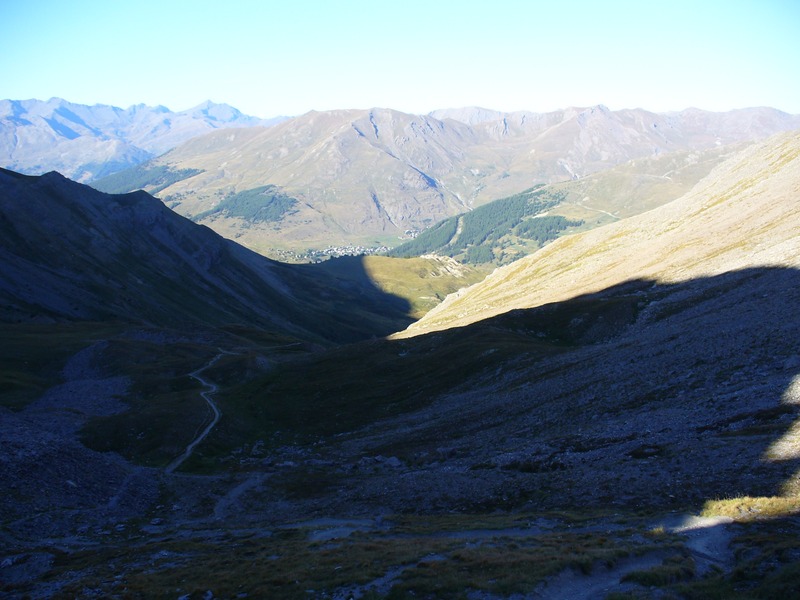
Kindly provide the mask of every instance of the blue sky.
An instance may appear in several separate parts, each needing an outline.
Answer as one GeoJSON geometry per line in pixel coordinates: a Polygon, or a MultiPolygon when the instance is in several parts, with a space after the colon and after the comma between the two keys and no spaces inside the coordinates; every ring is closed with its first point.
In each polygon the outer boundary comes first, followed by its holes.
{"type": "Polygon", "coordinates": [[[657,111],[679,110],[692,106],[715,111],[754,106],[769,106],[800,114],[800,4],[797,0],[659,1],[481,1],[229,0],[217,2],[170,0],[1,0],[0,5],[0,98],[17,99],[61,97],[76,103],[122,106],[143,103],[182,111],[208,99],[231,104],[246,113],[262,117],[300,114],[315,109],[386,107],[423,114],[437,108],[479,106],[501,110],[549,111],[570,106],[606,105],[613,109],[641,107],[657,111]]]}

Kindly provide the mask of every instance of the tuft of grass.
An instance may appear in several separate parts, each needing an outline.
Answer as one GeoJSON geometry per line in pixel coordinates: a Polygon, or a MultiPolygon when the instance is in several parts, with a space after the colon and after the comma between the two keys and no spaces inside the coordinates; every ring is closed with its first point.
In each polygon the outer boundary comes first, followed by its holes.
{"type": "Polygon", "coordinates": [[[662,525],[652,528],[646,534],[652,537],[661,537],[667,534],[666,528],[662,525]]]}
{"type": "Polygon", "coordinates": [[[754,497],[744,496],[735,498],[714,500],[709,500],[705,504],[701,514],[706,517],[717,516],[727,516],[739,521],[749,521],[757,519],[781,517],[794,515],[800,513],[800,497],[790,496],[754,497]]]}

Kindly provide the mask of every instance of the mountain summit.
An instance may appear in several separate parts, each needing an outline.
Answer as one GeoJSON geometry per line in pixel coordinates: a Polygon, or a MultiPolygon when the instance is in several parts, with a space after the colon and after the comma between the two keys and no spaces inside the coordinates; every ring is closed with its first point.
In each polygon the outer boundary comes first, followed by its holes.
{"type": "Polygon", "coordinates": [[[78,181],[90,181],[133,166],[162,153],[191,138],[219,128],[267,126],[279,120],[265,120],[247,116],[225,104],[215,104],[209,101],[186,111],[173,112],[163,106],[150,107],[139,103],[126,109],[105,105],[88,106],[54,98],[47,101],[29,100],[0,100],[0,166],[29,174],[40,174],[53,170],[78,181]]]}

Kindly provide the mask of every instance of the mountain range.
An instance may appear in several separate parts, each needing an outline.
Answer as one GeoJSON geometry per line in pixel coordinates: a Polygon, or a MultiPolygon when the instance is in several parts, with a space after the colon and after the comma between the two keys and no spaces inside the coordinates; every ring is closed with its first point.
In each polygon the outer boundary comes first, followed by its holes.
{"type": "MultiPolygon", "coordinates": [[[[597,220],[453,293],[412,325],[412,302],[377,273],[415,273],[425,295],[441,292],[430,280],[465,281],[464,266],[439,258],[348,257],[310,265],[279,264],[169,209],[146,191],[109,194],[51,172],[37,177],[0,169],[0,461],[0,593],[15,597],[371,597],[429,598],[792,597],[800,591],[800,450],[800,209],[800,131],[788,131],[753,141],[707,135],[708,150],[682,149],[623,160],[611,169],[539,188],[560,195],[571,217],[597,220]]],[[[462,122],[373,110],[310,115],[303,128],[237,129],[195,138],[182,149],[204,143],[213,159],[260,166],[261,136],[279,135],[299,164],[340,164],[342,178],[357,178],[344,156],[373,156],[377,167],[422,164],[399,156],[402,138],[387,135],[387,122],[427,124],[452,138],[433,155],[458,157],[457,131],[469,136],[492,115],[461,111],[462,122]],[[289,145],[294,131],[316,141],[309,120],[341,123],[322,143],[289,145]]],[[[300,196],[280,182],[256,179],[227,197],[229,209],[263,197],[279,212],[299,211],[300,196]]],[[[188,161],[160,164],[164,198],[210,171],[188,161]]],[[[561,127],[585,132],[594,118],[608,125],[622,116],[591,108],[565,120],[561,127]]],[[[445,195],[443,183],[420,167],[415,180],[445,195]]],[[[589,133],[584,164],[603,159],[589,133]]],[[[218,164],[221,179],[255,174],[218,164]]],[[[622,125],[616,139],[642,140],[622,125]]]]}
{"type": "MultiPolygon", "coordinates": [[[[677,113],[660,114],[639,109],[612,111],[602,105],[544,113],[494,113],[480,109],[434,112],[434,116],[411,115],[387,109],[311,112],[268,128],[252,128],[215,132],[194,138],[132,171],[96,183],[104,191],[123,192],[140,187],[158,194],[171,208],[265,254],[274,248],[297,250],[335,245],[392,246],[443,219],[540,184],[575,180],[637,159],[642,179],[669,179],[673,169],[652,160],[675,155],[688,162],[708,163],[705,152],[719,153],[721,147],[800,127],[800,117],[765,108],[716,113],[691,109],[677,113]],[[269,217],[253,216],[252,202],[275,207],[269,217]]],[[[629,204],[653,207],[645,191],[629,204]]],[[[594,209],[610,212],[600,200],[594,209]]]]}
{"type": "Polygon", "coordinates": [[[28,174],[42,174],[49,171],[56,171],[77,181],[87,182],[136,165],[161,154],[190,138],[221,128],[267,126],[280,121],[280,117],[267,120],[247,116],[229,105],[206,102],[185,111],[174,112],[163,106],[152,107],[141,104],[124,109],[107,105],[88,106],[53,97],[49,101],[31,100],[0,100],[0,166],[28,174]]]}

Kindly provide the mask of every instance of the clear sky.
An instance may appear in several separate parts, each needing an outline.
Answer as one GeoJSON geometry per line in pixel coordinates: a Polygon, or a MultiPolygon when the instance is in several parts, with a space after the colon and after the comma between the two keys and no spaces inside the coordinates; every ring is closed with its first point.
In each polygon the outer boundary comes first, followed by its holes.
{"type": "Polygon", "coordinates": [[[480,106],[492,109],[546,111],[573,106],[604,104],[612,109],[640,107],[656,111],[678,110],[692,106],[711,111],[767,105],[800,114],[800,0],[640,0],[636,1],[510,0],[279,0],[0,0],[0,98],[45,100],[55,96],[83,104],[109,104],[126,108],[133,104],[164,105],[173,110],[184,110],[210,99],[260,117],[301,114],[313,109],[388,107],[411,113],[426,113],[437,108],[480,106]]]}

